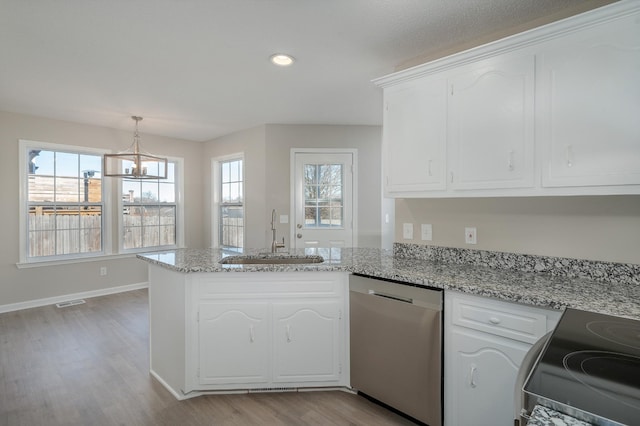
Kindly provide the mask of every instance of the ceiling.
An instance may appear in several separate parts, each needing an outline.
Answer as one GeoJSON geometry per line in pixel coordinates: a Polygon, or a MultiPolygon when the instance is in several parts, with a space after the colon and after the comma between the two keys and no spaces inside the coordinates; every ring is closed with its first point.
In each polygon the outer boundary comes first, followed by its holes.
{"type": "Polygon", "coordinates": [[[134,129],[130,115],[143,115],[140,132],[202,142],[264,123],[380,125],[382,120],[381,93],[369,80],[391,73],[411,58],[424,57],[574,8],[586,0],[49,0],[0,0],[0,110],[122,129],[134,129]],[[284,51],[297,58],[293,66],[281,69],[268,62],[271,54],[284,51]]]}

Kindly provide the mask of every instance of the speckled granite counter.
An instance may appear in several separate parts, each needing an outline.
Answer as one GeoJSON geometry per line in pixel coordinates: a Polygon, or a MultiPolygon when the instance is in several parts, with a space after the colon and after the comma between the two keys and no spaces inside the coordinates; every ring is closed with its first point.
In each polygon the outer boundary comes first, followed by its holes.
{"type": "MultiPolygon", "coordinates": [[[[318,253],[326,259],[324,263],[318,264],[236,265],[223,265],[218,262],[224,257],[236,254],[214,249],[182,249],[137,255],[140,259],[183,273],[205,272],[324,271],[344,271],[400,281],[410,284],[427,286],[527,304],[558,309],[569,307],[640,320],[640,277],[636,273],[635,265],[624,265],[621,282],[609,282],[598,277],[594,279],[574,277],[569,274],[540,268],[537,261],[530,271],[506,268],[509,263],[522,262],[523,255],[501,255],[498,265],[486,261],[488,252],[480,252],[483,262],[456,263],[455,259],[432,256],[425,258],[418,252],[407,251],[405,245],[394,251],[362,248],[351,248],[335,250],[330,256],[328,250],[319,249],[318,253]]],[[[574,262],[561,260],[569,268],[577,268],[574,262]]],[[[464,256],[456,255],[458,261],[469,253],[462,252],[464,256]]],[[[602,270],[601,265],[596,265],[595,270],[602,270]]],[[[258,254],[259,249],[248,253],[258,254]]],[[[451,256],[452,251],[447,251],[447,256],[451,256]]],[[[497,262],[494,256],[490,262],[497,262]]],[[[301,251],[295,254],[305,254],[301,251]]]]}
{"type": "Polygon", "coordinates": [[[538,405],[536,405],[532,413],[531,418],[527,423],[527,426],[591,426],[591,424],[582,421],[558,412],[549,408],[538,405]]]}

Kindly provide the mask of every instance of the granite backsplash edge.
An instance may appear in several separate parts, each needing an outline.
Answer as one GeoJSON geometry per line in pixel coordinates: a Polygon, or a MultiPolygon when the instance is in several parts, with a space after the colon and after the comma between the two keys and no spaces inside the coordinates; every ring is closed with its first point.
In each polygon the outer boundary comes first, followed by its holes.
{"type": "Polygon", "coordinates": [[[583,278],[604,283],[619,283],[640,285],[640,265],[556,257],[470,249],[433,246],[407,243],[394,243],[393,248],[394,257],[406,258],[458,264],[467,264],[525,272],[546,273],[555,276],[574,278],[583,278]]]}

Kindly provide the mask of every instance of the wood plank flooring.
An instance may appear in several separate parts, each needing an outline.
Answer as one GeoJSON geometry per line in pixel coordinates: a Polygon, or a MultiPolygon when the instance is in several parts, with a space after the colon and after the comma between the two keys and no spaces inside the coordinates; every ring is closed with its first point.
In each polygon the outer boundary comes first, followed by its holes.
{"type": "Polygon", "coordinates": [[[0,425],[16,426],[63,425],[360,425],[413,425],[409,421],[356,395],[338,391],[268,393],[202,396],[179,402],[148,373],[148,306],[146,289],[129,292],[88,299],[86,304],[62,308],[50,306],[0,314],[0,425]]]}

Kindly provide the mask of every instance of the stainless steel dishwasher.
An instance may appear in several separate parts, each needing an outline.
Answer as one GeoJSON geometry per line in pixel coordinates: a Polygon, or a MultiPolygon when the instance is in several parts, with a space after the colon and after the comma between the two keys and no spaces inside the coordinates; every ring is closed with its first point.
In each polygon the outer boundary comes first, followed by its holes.
{"type": "Polygon", "coordinates": [[[428,289],[356,275],[350,275],[350,327],[351,387],[359,392],[431,426],[442,425],[442,290],[428,289]]]}

